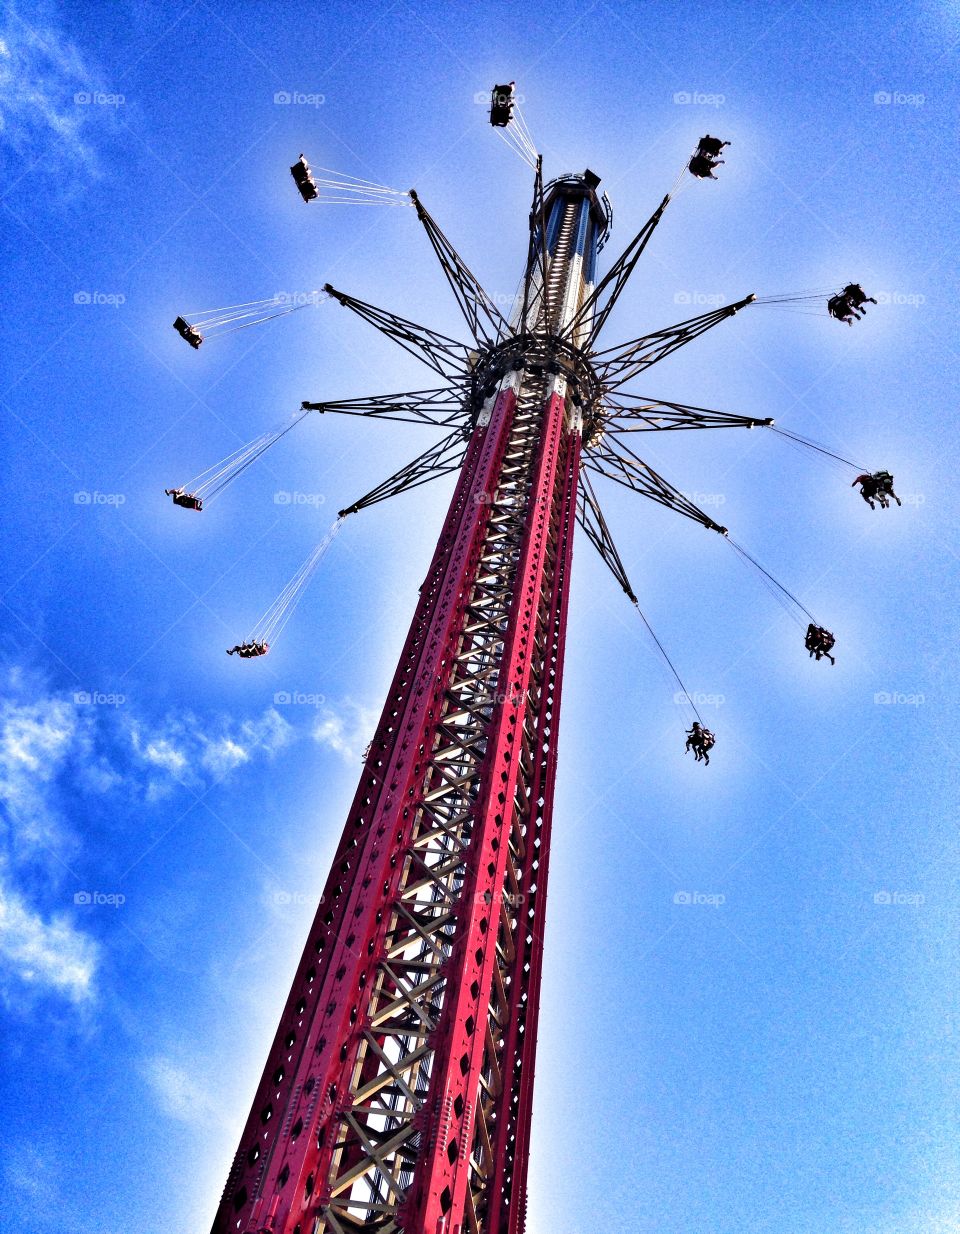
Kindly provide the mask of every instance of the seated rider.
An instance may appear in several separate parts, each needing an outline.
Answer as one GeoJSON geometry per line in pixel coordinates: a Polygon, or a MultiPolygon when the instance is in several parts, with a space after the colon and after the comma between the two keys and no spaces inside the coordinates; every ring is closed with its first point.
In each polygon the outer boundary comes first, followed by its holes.
{"type": "Polygon", "coordinates": [[[709,157],[716,158],[721,152],[723,148],[731,144],[729,141],[723,141],[708,134],[700,139],[698,147],[698,153],[709,157]]]}
{"type": "Polygon", "coordinates": [[[861,488],[861,495],[867,504],[873,509],[875,508],[874,499],[877,494],[878,486],[875,476],[871,474],[864,473],[855,478],[850,487],[860,484],[861,488]]]}
{"type": "Polygon", "coordinates": [[[849,325],[852,325],[855,318],[854,312],[848,299],[843,293],[837,293],[828,300],[827,305],[828,311],[835,319],[845,322],[849,325]]]}
{"type": "Polygon", "coordinates": [[[883,508],[889,508],[888,498],[892,498],[897,502],[898,506],[902,506],[902,502],[893,490],[893,475],[887,471],[879,471],[872,476],[877,486],[877,497],[883,508]]]}
{"type": "Polygon", "coordinates": [[[817,661],[825,656],[835,665],[835,659],[830,653],[836,641],[832,633],[823,628],[810,623],[805,640],[805,646],[811,657],[815,657],[817,661]]]}
{"type": "Polygon", "coordinates": [[[165,495],[171,496],[174,504],[185,508],[199,511],[202,510],[202,499],[192,494],[186,493],[184,489],[182,487],[174,489],[164,489],[165,495]]]}
{"type": "Polygon", "coordinates": [[[848,300],[851,306],[856,309],[861,307],[867,303],[877,304],[876,298],[868,297],[860,284],[849,284],[844,288],[842,293],[848,300]]]}
{"type": "Polygon", "coordinates": [[[712,160],[703,155],[698,153],[693,156],[690,161],[688,166],[691,173],[698,178],[706,178],[719,179],[713,173],[713,169],[717,164],[716,160],[712,160]]]}
{"type": "Polygon", "coordinates": [[[266,654],[269,649],[269,645],[264,641],[260,640],[254,640],[234,646],[236,647],[227,650],[227,655],[239,654],[241,658],[253,658],[266,654]]]}
{"type": "Polygon", "coordinates": [[[685,746],[685,750],[693,749],[695,756],[695,761],[704,761],[709,764],[708,750],[715,744],[715,738],[710,730],[704,729],[699,722],[694,722],[691,730],[687,730],[687,740],[685,746]]]}

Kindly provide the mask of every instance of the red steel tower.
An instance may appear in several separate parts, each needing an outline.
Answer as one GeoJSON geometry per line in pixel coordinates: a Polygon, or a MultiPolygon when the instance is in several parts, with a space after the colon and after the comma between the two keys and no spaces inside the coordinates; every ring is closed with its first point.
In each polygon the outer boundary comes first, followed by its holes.
{"type": "Polygon", "coordinates": [[[587,474],[600,473],[718,532],[723,530],[636,455],[619,433],[754,425],[771,422],[617,393],[632,377],[751,302],[753,296],[606,351],[595,349],[596,338],[670,199],[669,194],[601,281],[595,283],[596,257],[609,231],[612,212],[593,172],[564,176],[543,187],[538,159],[522,293],[509,322],[501,315],[413,192],[409,194],[474,337],[466,345],[332,289],[325,291],[424,361],[448,383],[443,388],[304,406],[305,410],[385,417],[446,427],[448,435],[341,515],[458,469],[456,487],[317,912],[215,1217],[214,1234],[523,1234],[526,1185],[564,650],[574,525],[578,521],[636,604],[587,474]]]}

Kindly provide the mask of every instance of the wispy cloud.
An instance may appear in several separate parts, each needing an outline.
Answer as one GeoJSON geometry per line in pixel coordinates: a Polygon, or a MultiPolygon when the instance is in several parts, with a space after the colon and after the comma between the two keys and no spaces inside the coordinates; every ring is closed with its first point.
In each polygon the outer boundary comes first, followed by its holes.
{"type": "Polygon", "coordinates": [[[348,762],[355,763],[362,759],[366,746],[372,738],[379,712],[346,698],[338,711],[326,707],[317,719],[313,729],[313,738],[318,744],[328,747],[348,762]]]}
{"type": "Polygon", "coordinates": [[[80,170],[95,175],[98,163],[90,132],[95,119],[92,106],[77,99],[105,92],[98,71],[85,62],[75,45],[49,24],[21,14],[15,5],[5,5],[0,21],[0,148],[29,164],[45,158],[57,168],[58,182],[62,184],[65,167],[75,176],[80,170]]]}
{"type": "Polygon", "coordinates": [[[0,880],[0,960],[22,983],[60,993],[77,1003],[92,996],[92,984],[98,961],[98,947],[95,941],[76,929],[63,913],[45,921],[39,914],[28,907],[14,889],[0,880]]]}
{"type": "Polygon", "coordinates": [[[44,680],[15,667],[7,673],[0,702],[0,997],[30,992],[52,994],[79,1003],[94,997],[101,945],[60,908],[63,903],[62,887],[82,862],[84,844],[68,818],[82,814],[83,800],[113,794],[118,816],[125,806],[142,808],[180,791],[198,793],[262,758],[272,758],[300,735],[273,707],[250,721],[182,712],[159,720],[136,713],[129,702],[107,709],[49,689],[44,680]]]}
{"type": "Polygon", "coordinates": [[[178,1065],[164,1054],[158,1054],[143,1061],[140,1070],[161,1111],[170,1117],[180,1122],[209,1130],[210,1126],[220,1121],[221,1116],[215,1103],[209,1094],[196,1080],[196,1066],[189,1069],[178,1065]]]}

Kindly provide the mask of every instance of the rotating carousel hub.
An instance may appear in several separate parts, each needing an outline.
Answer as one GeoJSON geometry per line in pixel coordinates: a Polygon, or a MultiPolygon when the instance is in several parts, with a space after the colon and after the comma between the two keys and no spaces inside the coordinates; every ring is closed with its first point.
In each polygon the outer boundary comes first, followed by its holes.
{"type": "Polygon", "coordinates": [[[585,441],[589,432],[594,436],[598,430],[602,391],[600,382],[585,352],[563,336],[549,333],[526,333],[513,336],[478,354],[471,373],[470,399],[471,429],[477,426],[485,406],[498,392],[505,377],[514,372],[546,377],[559,376],[565,380],[567,402],[582,420],[585,441]]]}

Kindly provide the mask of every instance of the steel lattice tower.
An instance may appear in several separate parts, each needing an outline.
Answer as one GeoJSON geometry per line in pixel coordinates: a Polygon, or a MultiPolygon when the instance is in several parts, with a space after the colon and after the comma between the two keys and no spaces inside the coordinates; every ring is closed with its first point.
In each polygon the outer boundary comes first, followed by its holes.
{"type": "Polygon", "coordinates": [[[597,249],[607,230],[607,215],[591,175],[564,177],[539,195],[527,289],[515,331],[474,361],[477,413],[451,503],[304,953],[298,968],[215,1221],[215,1231],[282,1231],[287,1234],[351,1231],[516,1234],[523,1230],[538,1006],[570,569],[580,469],[582,393],[594,378],[577,341],[589,322],[563,337],[592,290],[597,249]]]}
{"type": "MultiPolygon", "coordinates": [[[[612,212],[593,172],[558,177],[544,188],[538,156],[521,293],[509,321],[500,313],[413,191],[408,192],[473,338],[468,345],[326,286],[325,292],[428,365],[445,384],[436,388],[303,405],[303,411],[383,418],[444,428],[448,434],[340,514],[346,515],[455,471],[456,487],[320,903],[214,1221],[215,1234],[523,1234],[537,1025],[563,664],[574,527],[578,521],[632,603],[639,607],[589,478],[597,473],[722,535],[728,533],[630,448],[628,433],[772,426],[774,421],[658,400],[622,389],[635,377],[755,301],[753,295],[613,347],[598,349],[596,340],[674,195],[669,192],[601,279],[596,279],[597,256],[611,229],[612,212]]],[[[302,156],[293,172],[303,195],[309,168],[302,156]]],[[[768,582],[799,604],[762,566],[768,582]]],[[[235,475],[249,464],[243,451],[235,475]]]]}

